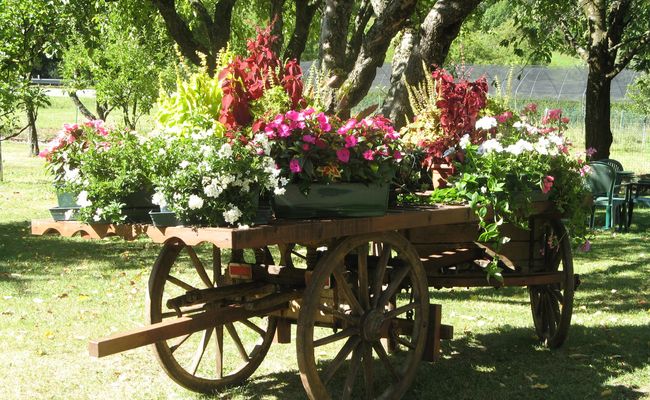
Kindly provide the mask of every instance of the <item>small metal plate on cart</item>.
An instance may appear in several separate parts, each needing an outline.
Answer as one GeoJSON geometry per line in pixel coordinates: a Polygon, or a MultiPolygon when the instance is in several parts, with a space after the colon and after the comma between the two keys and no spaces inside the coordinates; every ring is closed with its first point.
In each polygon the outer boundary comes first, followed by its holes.
{"type": "Polygon", "coordinates": [[[252,268],[251,264],[239,263],[228,263],[228,271],[231,278],[235,279],[239,279],[252,280],[252,268]]]}

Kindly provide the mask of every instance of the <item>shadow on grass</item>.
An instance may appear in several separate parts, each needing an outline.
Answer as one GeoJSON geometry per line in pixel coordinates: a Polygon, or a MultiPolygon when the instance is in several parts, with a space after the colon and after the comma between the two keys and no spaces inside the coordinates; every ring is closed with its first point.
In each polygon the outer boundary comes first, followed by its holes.
{"type": "Polygon", "coordinates": [[[55,235],[37,236],[31,235],[29,221],[0,224],[0,281],[23,280],[30,277],[36,277],[40,275],[56,275],[61,272],[63,268],[76,267],[83,263],[98,261],[107,262],[113,269],[125,269],[140,268],[144,265],[152,265],[159,247],[148,241],[138,240],[129,243],[117,238],[112,238],[101,240],[87,240],[79,238],[66,238],[55,235]]]}
{"type": "MultiPolygon", "coordinates": [[[[650,359],[650,330],[645,326],[615,326],[596,328],[577,325],[572,327],[569,338],[561,349],[550,350],[539,345],[534,338],[532,329],[515,329],[507,326],[490,333],[477,335],[467,332],[456,335],[455,340],[443,342],[443,358],[435,363],[421,362],[414,383],[403,398],[410,399],[582,399],[601,398],[634,400],[648,396],[648,387],[625,386],[623,376],[646,367],[650,359]]],[[[303,390],[298,371],[292,370],[264,375],[255,375],[244,385],[222,393],[220,398],[228,398],[235,395],[245,398],[258,398],[266,394],[279,399],[306,398],[303,390]]],[[[356,385],[360,385],[363,379],[359,370],[356,385]]]]}

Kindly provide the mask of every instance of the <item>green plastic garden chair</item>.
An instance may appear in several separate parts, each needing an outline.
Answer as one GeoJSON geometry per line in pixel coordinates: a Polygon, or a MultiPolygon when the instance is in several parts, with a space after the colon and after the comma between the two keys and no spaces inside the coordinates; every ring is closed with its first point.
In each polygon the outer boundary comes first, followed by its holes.
{"type": "Polygon", "coordinates": [[[597,161],[589,164],[590,170],[586,177],[593,196],[593,202],[590,220],[590,228],[594,226],[596,207],[604,207],[606,212],[604,229],[609,229],[615,226],[617,221],[620,229],[622,229],[625,220],[626,208],[625,198],[620,196],[615,195],[616,172],[613,167],[606,163],[597,161]]]}

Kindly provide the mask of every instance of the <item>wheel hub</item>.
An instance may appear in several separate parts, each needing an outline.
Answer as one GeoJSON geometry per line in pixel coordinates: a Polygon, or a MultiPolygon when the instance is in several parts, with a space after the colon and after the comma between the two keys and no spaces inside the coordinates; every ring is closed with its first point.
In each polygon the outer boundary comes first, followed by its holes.
{"type": "Polygon", "coordinates": [[[368,311],[363,318],[361,325],[361,330],[362,338],[366,341],[375,341],[380,339],[381,335],[381,327],[384,321],[383,313],[376,309],[371,309],[373,310],[368,311]]]}

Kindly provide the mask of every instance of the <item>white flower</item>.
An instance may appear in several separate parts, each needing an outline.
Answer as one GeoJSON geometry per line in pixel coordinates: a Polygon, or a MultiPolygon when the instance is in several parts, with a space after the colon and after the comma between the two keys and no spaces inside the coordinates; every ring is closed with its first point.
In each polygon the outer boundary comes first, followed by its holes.
{"type": "Polygon", "coordinates": [[[548,153],[548,148],[550,143],[548,139],[541,137],[538,141],[534,146],[536,151],[541,154],[543,155],[547,155],[548,153]]]}
{"type": "Polygon", "coordinates": [[[71,219],[73,217],[74,211],[73,209],[68,209],[64,214],[64,218],[66,221],[71,219]]]}
{"type": "Polygon", "coordinates": [[[501,243],[503,244],[507,244],[506,243],[510,242],[511,239],[509,237],[505,236],[501,239],[501,243]]]}
{"type": "Polygon", "coordinates": [[[285,188],[281,187],[276,187],[274,190],[274,194],[277,195],[281,195],[285,194],[286,190],[285,188]]]}
{"type": "Polygon", "coordinates": [[[204,201],[202,198],[196,195],[190,195],[188,201],[188,207],[191,209],[199,209],[203,207],[204,201]]]}
{"type": "Polygon", "coordinates": [[[514,155],[518,155],[525,151],[532,151],[534,146],[530,143],[522,139],[521,138],[518,142],[505,148],[505,151],[514,155]]]}
{"type": "Polygon", "coordinates": [[[80,179],[80,170],[75,168],[70,170],[68,166],[64,166],[64,172],[65,170],[64,176],[64,180],[68,182],[75,183],[77,183],[80,179]]]}
{"type": "Polygon", "coordinates": [[[502,152],[503,148],[501,144],[495,139],[489,139],[482,143],[481,144],[478,149],[478,153],[480,154],[484,154],[492,152],[492,151],[497,152],[502,152]]]}
{"type": "Polygon", "coordinates": [[[225,222],[229,224],[233,224],[242,216],[242,212],[234,205],[233,204],[229,204],[230,209],[224,212],[223,215],[225,222]]]}
{"type": "Polygon", "coordinates": [[[240,229],[245,230],[250,229],[250,226],[245,224],[241,225],[238,225],[238,229],[240,229]]]}
{"type": "Polygon", "coordinates": [[[466,149],[469,144],[471,143],[470,139],[469,134],[466,134],[460,139],[459,144],[459,145],[461,149],[466,149]]]}
{"type": "Polygon", "coordinates": [[[564,143],[564,138],[561,136],[552,133],[548,135],[547,138],[549,141],[557,146],[562,146],[564,143]]]}
{"type": "Polygon", "coordinates": [[[486,186],[482,186],[480,189],[481,193],[483,194],[487,193],[487,188],[486,186]]]}
{"type": "Polygon", "coordinates": [[[209,197],[215,198],[219,196],[222,192],[224,190],[220,187],[219,183],[216,178],[210,182],[206,185],[204,187],[204,193],[209,197]]]}
{"type": "Polygon", "coordinates": [[[200,150],[204,157],[208,157],[212,154],[213,150],[214,149],[210,146],[206,145],[201,145],[200,150]]]}
{"type": "Polygon", "coordinates": [[[453,155],[456,151],[455,147],[450,147],[443,153],[443,157],[449,157],[453,155]]]}
{"type": "Polygon", "coordinates": [[[223,158],[230,158],[232,155],[232,148],[230,144],[228,143],[224,143],[221,147],[218,152],[218,157],[223,158]]]}
{"type": "Polygon", "coordinates": [[[152,203],[161,207],[166,207],[167,204],[165,199],[163,193],[159,192],[156,192],[152,197],[152,203]]]}
{"type": "Polygon", "coordinates": [[[513,124],[513,128],[518,129],[516,130],[521,130],[526,127],[526,124],[520,121],[518,121],[513,124]]]}
{"type": "Polygon", "coordinates": [[[185,169],[186,167],[190,165],[190,162],[186,160],[182,161],[179,165],[179,166],[181,169],[185,169]]]}
{"type": "Polygon", "coordinates": [[[88,192],[84,190],[80,192],[77,198],[77,204],[81,207],[88,207],[92,205],[92,201],[88,200],[88,192]]]}
{"type": "Polygon", "coordinates": [[[162,148],[161,147],[158,151],[159,156],[160,155],[164,155],[166,154],[166,150],[162,148]]]}
{"type": "Polygon", "coordinates": [[[103,210],[102,208],[98,208],[96,211],[94,217],[93,215],[93,219],[95,222],[99,222],[101,219],[102,218],[103,210]]]}
{"type": "Polygon", "coordinates": [[[497,121],[494,117],[486,116],[476,121],[475,128],[478,129],[488,130],[497,126],[497,121]]]}

